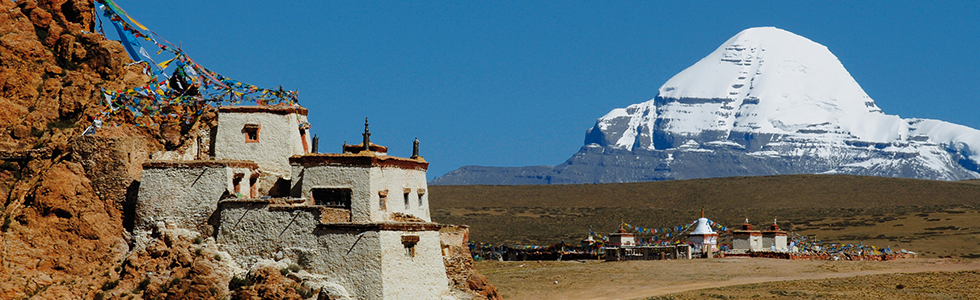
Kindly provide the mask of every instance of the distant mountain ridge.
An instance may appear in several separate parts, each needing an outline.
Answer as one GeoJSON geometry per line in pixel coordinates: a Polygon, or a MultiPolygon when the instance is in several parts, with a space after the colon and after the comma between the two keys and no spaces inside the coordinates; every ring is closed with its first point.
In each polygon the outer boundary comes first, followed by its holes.
{"type": "Polygon", "coordinates": [[[467,166],[435,179],[429,184],[552,184],[624,182],[738,176],[790,174],[846,174],[944,180],[980,179],[980,130],[938,120],[902,118],[884,113],[850,75],[837,58],[824,46],[787,31],[771,27],[746,29],[727,41],[706,57],[668,80],[654,99],[611,111],[602,117],[587,131],[584,146],[564,163],[557,166],[514,167],[510,168],[467,166]]]}

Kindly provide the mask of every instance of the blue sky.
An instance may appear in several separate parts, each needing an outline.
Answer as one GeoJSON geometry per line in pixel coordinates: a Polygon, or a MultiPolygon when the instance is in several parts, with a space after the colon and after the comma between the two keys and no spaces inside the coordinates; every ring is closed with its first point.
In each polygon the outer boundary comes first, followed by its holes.
{"type": "MultiPolygon", "coordinates": [[[[609,110],[652,99],[665,80],[701,59],[738,32],[749,27],[773,26],[790,31],[828,47],[885,113],[900,116],[939,119],[980,129],[980,96],[980,1],[907,2],[903,1],[782,2],[730,1],[719,2],[519,1],[152,1],[117,0],[117,4],[146,26],[182,48],[199,63],[225,76],[263,87],[282,87],[299,91],[300,104],[310,109],[312,132],[320,137],[320,152],[339,152],[342,142],[359,143],[365,116],[371,119],[372,141],[389,147],[389,155],[410,156],[413,138],[421,140],[421,154],[430,162],[429,179],[465,165],[514,166],[561,164],[582,146],[585,131],[609,110]]],[[[110,24],[105,24],[106,34],[116,37],[110,24]]]]}

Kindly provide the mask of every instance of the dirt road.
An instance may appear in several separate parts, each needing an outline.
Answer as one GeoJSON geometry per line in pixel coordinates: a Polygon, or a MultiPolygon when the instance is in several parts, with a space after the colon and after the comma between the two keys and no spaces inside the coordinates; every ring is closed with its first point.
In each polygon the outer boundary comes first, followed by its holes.
{"type": "Polygon", "coordinates": [[[505,299],[635,299],[701,289],[767,282],[836,278],[883,274],[906,273],[974,271],[980,270],[980,260],[920,259],[882,262],[864,261],[797,261],[755,258],[726,258],[719,259],[613,262],[583,261],[549,262],[480,262],[475,266],[494,284],[505,299]]]}

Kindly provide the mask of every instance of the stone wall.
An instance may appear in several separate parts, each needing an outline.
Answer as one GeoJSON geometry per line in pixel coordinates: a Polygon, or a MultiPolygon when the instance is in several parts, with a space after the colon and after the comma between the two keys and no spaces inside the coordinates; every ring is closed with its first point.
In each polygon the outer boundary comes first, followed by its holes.
{"type": "MultiPolygon", "coordinates": [[[[299,249],[295,251],[312,253],[317,246],[311,237],[320,217],[317,210],[309,207],[290,209],[286,207],[275,207],[274,202],[262,200],[247,200],[227,200],[220,202],[216,215],[220,221],[220,225],[217,231],[216,240],[225,245],[224,249],[230,253],[239,263],[248,266],[254,264],[263,259],[280,259],[288,252],[293,255],[289,249],[299,249]]],[[[306,260],[294,259],[297,264],[306,260]]],[[[310,266],[301,264],[305,269],[310,266]]]]}
{"type": "Polygon", "coordinates": [[[209,161],[163,162],[158,161],[145,163],[136,206],[136,232],[147,232],[156,227],[157,221],[183,228],[194,229],[205,235],[212,235],[214,224],[209,224],[212,213],[216,211],[218,202],[223,196],[230,196],[236,192],[232,182],[235,174],[243,174],[241,189],[247,192],[250,174],[257,168],[253,163],[236,161],[209,161]]]}
{"type": "Polygon", "coordinates": [[[865,260],[872,261],[884,261],[904,259],[912,259],[917,258],[917,254],[911,253],[902,253],[871,255],[862,255],[843,253],[832,253],[792,252],[751,252],[751,253],[736,255],[728,255],[720,254],[719,257],[749,257],[772,258],[778,259],[801,260],[844,260],[861,261],[865,260]]]}
{"type": "Polygon", "coordinates": [[[356,299],[436,299],[448,293],[448,282],[440,248],[441,242],[437,225],[429,223],[403,228],[396,224],[369,224],[319,225],[320,211],[318,207],[304,204],[295,205],[259,200],[228,200],[220,202],[218,215],[221,221],[217,236],[217,242],[225,245],[224,249],[246,268],[263,260],[289,261],[312,273],[323,276],[323,280],[341,285],[356,299]],[[415,257],[410,257],[406,252],[402,236],[415,236],[419,239],[415,245],[415,257]]]}
{"type": "Polygon", "coordinates": [[[248,268],[264,260],[285,261],[289,264],[296,264],[306,271],[322,276],[322,280],[343,286],[353,299],[381,299],[382,295],[381,258],[378,232],[366,232],[348,231],[326,232],[318,229],[319,220],[318,211],[308,206],[292,209],[258,201],[225,201],[220,204],[219,213],[221,222],[216,241],[224,245],[224,249],[240,264],[248,268]]]}

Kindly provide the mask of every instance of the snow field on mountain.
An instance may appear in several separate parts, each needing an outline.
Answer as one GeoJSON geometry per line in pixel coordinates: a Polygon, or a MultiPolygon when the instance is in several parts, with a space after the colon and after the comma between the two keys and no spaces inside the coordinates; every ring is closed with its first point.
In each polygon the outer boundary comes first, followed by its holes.
{"type": "Polygon", "coordinates": [[[658,150],[655,139],[666,137],[675,140],[672,147],[684,151],[716,149],[724,145],[737,144],[749,154],[758,157],[816,157],[838,161],[841,168],[885,168],[897,161],[914,162],[939,173],[949,174],[950,165],[959,163],[950,155],[959,154],[980,166],[980,130],[936,120],[908,119],[884,114],[851,76],[837,58],[824,46],[787,31],[771,27],[749,28],[737,34],[701,60],[674,76],[661,86],[657,97],[648,101],[612,110],[597,121],[596,128],[601,130],[610,147],[628,150],[637,149],[658,150]],[[748,149],[741,138],[748,134],[768,138],[760,148],[748,149]],[[874,155],[895,155],[904,159],[888,159],[874,155]],[[853,145],[868,144],[867,149],[853,145]]]}

